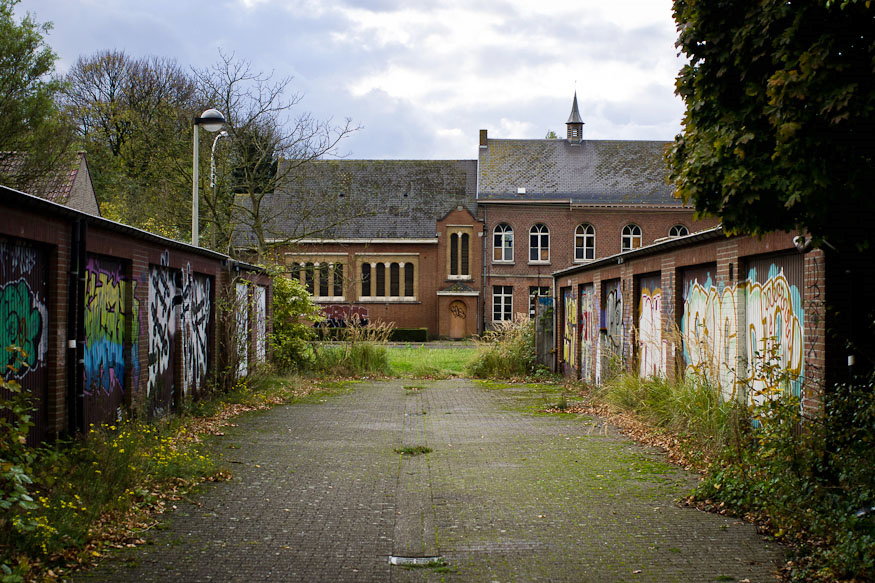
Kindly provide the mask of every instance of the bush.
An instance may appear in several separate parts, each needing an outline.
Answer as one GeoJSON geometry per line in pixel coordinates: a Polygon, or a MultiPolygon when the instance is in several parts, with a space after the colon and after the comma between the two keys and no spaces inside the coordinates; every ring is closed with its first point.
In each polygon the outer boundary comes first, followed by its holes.
{"type": "Polygon", "coordinates": [[[280,274],[273,277],[273,331],[270,337],[273,361],[279,371],[290,372],[305,369],[314,362],[315,354],[312,343],[316,335],[310,323],[321,320],[319,308],[314,302],[304,286],[298,281],[280,274]]]}
{"type": "Polygon", "coordinates": [[[386,343],[392,332],[394,326],[390,323],[374,322],[364,326],[357,325],[354,320],[351,325],[340,330],[343,341],[336,344],[320,346],[317,350],[313,371],[334,376],[352,377],[359,376],[380,376],[389,374],[390,368],[386,343]]]}
{"type": "Polygon", "coordinates": [[[392,332],[389,338],[390,341],[397,342],[428,342],[428,328],[395,328],[392,332]]]}
{"type": "Polygon", "coordinates": [[[523,378],[537,372],[538,368],[535,349],[534,324],[529,318],[512,322],[502,322],[497,324],[494,330],[488,331],[478,343],[477,354],[467,368],[469,374],[477,378],[523,378]]]}

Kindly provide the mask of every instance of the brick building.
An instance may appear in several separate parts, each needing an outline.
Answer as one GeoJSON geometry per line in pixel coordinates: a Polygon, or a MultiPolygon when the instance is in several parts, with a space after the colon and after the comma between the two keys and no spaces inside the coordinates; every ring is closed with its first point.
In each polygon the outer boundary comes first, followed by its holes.
{"type": "Polygon", "coordinates": [[[267,196],[262,205],[268,238],[292,276],[303,280],[333,323],[342,324],[352,313],[371,320],[393,321],[399,328],[426,328],[430,336],[458,338],[480,333],[497,322],[530,312],[534,295],[551,295],[553,271],[711,226],[716,222],[693,220],[693,211],[672,196],[663,159],[667,142],[583,140],[583,126],[575,94],[565,139],[492,139],[481,129],[478,160],[438,161],[382,160],[315,161],[299,167],[280,191],[267,196]]]}

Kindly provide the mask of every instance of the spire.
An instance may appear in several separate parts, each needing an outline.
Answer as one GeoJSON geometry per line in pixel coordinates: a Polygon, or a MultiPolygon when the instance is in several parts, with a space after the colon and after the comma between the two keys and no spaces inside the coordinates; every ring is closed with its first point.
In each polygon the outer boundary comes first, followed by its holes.
{"type": "Polygon", "coordinates": [[[567,140],[573,143],[579,143],[582,139],[582,131],[584,123],[581,118],[579,113],[577,97],[575,89],[571,113],[566,123],[567,127],[567,140]]]}

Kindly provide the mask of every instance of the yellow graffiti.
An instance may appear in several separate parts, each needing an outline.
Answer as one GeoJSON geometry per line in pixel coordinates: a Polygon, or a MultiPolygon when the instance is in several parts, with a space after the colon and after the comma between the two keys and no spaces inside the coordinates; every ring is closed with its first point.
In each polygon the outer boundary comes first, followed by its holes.
{"type": "Polygon", "coordinates": [[[124,344],[126,320],[125,307],[126,282],[106,273],[86,270],[86,307],[84,315],[86,338],[103,340],[120,345],[124,344]]]}
{"type": "Polygon", "coordinates": [[[688,371],[694,372],[708,381],[721,387],[725,399],[734,398],[738,377],[736,373],[738,362],[738,339],[736,286],[727,286],[720,290],[708,281],[703,284],[697,281],[691,284],[684,305],[684,315],[681,328],[685,359],[688,371]]]}
{"type": "Polygon", "coordinates": [[[563,350],[563,361],[574,368],[578,366],[577,358],[577,302],[572,292],[568,292],[565,296],[565,320],[563,350]]]}

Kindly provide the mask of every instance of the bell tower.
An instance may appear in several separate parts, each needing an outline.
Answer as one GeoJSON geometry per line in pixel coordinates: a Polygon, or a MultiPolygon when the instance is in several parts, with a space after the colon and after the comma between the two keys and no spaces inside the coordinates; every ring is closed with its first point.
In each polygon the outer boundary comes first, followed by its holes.
{"type": "Polygon", "coordinates": [[[582,132],[584,123],[581,118],[579,112],[576,92],[575,90],[571,113],[566,123],[567,129],[567,140],[572,143],[579,144],[582,140],[582,132]]]}

